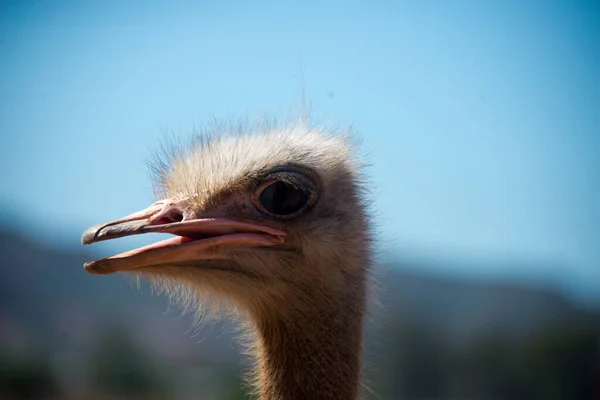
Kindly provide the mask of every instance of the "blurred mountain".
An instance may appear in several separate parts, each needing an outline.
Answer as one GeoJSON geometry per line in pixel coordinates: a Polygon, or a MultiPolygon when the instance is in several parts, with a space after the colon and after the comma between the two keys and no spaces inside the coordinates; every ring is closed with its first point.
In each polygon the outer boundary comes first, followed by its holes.
{"type": "MultiPolygon", "coordinates": [[[[163,321],[167,325],[178,324],[179,336],[191,322],[185,318],[175,318],[179,314],[163,315],[169,306],[164,298],[146,295],[151,291],[144,285],[141,292],[120,275],[101,277],[89,275],[82,268],[83,262],[100,257],[83,248],[70,250],[56,249],[43,244],[33,242],[14,232],[3,230],[0,234],[0,253],[3,257],[0,272],[0,308],[3,317],[13,318],[33,332],[51,332],[60,328],[60,321],[54,319],[58,316],[84,313],[78,317],[112,318],[135,314],[140,316],[137,322],[141,324],[163,321]]],[[[536,327],[549,322],[567,323],[587,315],[587,311],[578,309],[561,295],[549,289],[529,287],[514,283],[475,283],[415,274],[402,268],[408,263],[398,260],[388,267],[382,279],[379,300],[382,306],[376,313],[384,319],[400,319],[415,318],[447,333],[445,337],[460,341],[491,331],[513,334],[527,333],[536,327]]],[[[409,271],[418,270],[418,263],[412,260],[409,271]]],[[[44,340],[50,338],[45,334],[37,339],[44,340]]]]}
{"type": "MultiPolygon", "coordinates": [[[[368,327],[367,354],[369,377],[381,398],[550,398],[589,398],[599,363],[600,313],[596,310],[581,307],[551,289],[527,286],[516,282],[472,282],[417,274],[421,261],[399,259],[387,266],[380,283],[379,305],[373,308],[374,322],[368,327]],[[553,375],[573,378],[569,381],[547,379],[553,375]],[[545,396],[557,392],[563,397],[545,396]]],[[[151,295],[148,287],[135,288],[120,275],[101,277],[89,275],[82,268],[83,262],[100,257],[84,248],[59,249],[33,241],[14,231],[0,228],[0,369],[23,371],[23,361],[10,361],[10,353],[43,353],[53,367],[46,367],[37,360],[24,376],[47,383],[46,387],[64,387],[67,393],[83,395],[86,379],[98,382],[103,388],[141,392],[156,389],[157,375],[172,383],[160,387],[167,398],[185,398],[201,389],[210,398],[244,398],[241,388],[225,396],[223,392],[240,387],[240,350],[228,321],[206,326],[197,334],[190,330],[193,321],[175,311],[170,314],[167,298],[151,295]],[[59,385],[47,380],[50,372],[58,376],[59,385]],[[138,374],[135,387],[130,387],[132,370],[138,374]],[[156,371],[147,368],[154,363],[160,365],[156,371]],[[80,371],[92,370],[87,379],[80,371]]],[[[9,398],[33,398],[30,392],[20,395],[9,398]]]]}
{"type": "Polygon", "coordinates": [[[535,286],[528,286],[518,282],[475,282],[453,278],[443,278],[406,272],[405,268],[410,264],[410,271],[418,270],[419,262],[398,260],[389,266],[382,286],[384,314],[396,320],[416,320],[429,327],[443,333],[441,336],[449,341],[459,343],[471,340],[479,336],[492,334],[514,339],[527,335],[539,327],[550,323],[567,324],[586,319],[595,314],[593,310],[584,309],[569,300],[562,294],[550,288],[535,286]]]}
{"type": "Polygon", "coordinates": [[[217,358],[222,362],[224,356],[230,360],[237,355],[232,335],[227,335],[228,325],[223,323],[212,326],[196,335],[191,332],[192,321],[171,306],[166,298],[151,294],[151,289],[143,283],[139,289],[122,276],[114,275],[100,277],[87,274],[82,267],[84,262],[101,257],[83,248],[71,250],[58,249],[32,241],[17,233],[6,230],[0,230],[0,343],[14,341],[14,346],[35,344],[44,347],[52,347],[62,343],[68,346],[70,341],[95,341],[101,333],[97,327],[124,327],[146,347],[172,357],[194,357],[201,353],[206,364],[217,358]],[[224,341],[209,337],[213,330],[221,336],[226,335],[224,341]]]}

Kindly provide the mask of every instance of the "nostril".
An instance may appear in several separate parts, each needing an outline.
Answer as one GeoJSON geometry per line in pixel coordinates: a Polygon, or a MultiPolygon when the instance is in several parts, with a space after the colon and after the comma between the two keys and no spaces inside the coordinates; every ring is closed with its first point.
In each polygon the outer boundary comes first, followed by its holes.
{"type": "Polygon", "coordinates": [[[157,219],[153,221],[153,225],[160,225],[179,222],[182,222],[184,218],[183,214],[180,210],[172,209],[167,211],[157,219]]]}
{"type": "Polygon", "coordinates": [[[183,221],[184,217],[182,213],[181,212],[177,210],[172,210],[174,211],[169,212],[168,217],[169,218],[171,222],[179,222],[183,221]]]}

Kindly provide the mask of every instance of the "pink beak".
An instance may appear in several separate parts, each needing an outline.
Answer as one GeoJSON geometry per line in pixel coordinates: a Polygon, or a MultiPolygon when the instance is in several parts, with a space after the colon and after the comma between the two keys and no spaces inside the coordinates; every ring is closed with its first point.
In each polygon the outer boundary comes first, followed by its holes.
{"type": "Polygon", "coordinates": [[[188,261],[224,258],[222,253],[217,250],[221,247],[258,246],[271,246],[281,244],[285,241],[286,233],[281,230],[263,225],[224,218],[213,218],[185,219],[183,211],[187,200],[176,201],[168,199],[157,202],[145,209],[120,219],[90,227],[83,234],[81,240],[84,245],[126,236],[148,233],[168,233],[178,236],[99,260],[85,263],[84,267],[88,273],[101,275],[151,266],[179,263],[188,261]]]}

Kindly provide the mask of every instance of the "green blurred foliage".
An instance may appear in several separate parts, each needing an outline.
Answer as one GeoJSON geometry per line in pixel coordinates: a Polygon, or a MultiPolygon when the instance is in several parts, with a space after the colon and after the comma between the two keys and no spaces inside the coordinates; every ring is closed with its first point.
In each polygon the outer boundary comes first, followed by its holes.
{"type": "Polygon", "coordinates": [[[57,398],[59,391],[59,387],[51,367],[48,362],[48,358],[43,354],[35,352],[31,354],[16,354],[8,349],[0,350],[0,398],[9,400],[32,399],[48,399],[57,398]]]}
{"type": "MultiPolygon", "coordinates": [[[[391,399],[450,399],[454,398],[485,399],[549,399],[591,399],[597,396],[594,385],[600,374],[600,329],[596,318],[567,325],[548,325],[519,340],[509,340],[504,336],[491,334],[460,346],[448,343],[429,326],[421,321],[403,319],[383,326],[381,335],[390,338],[377,351],[377,356],[371,362],[373,369],[367,373],[370,389],[374,393],[368,398],[391,399]]],[[[236,365],[219,370],[208,366],[209,374],[189,374],[190,380],[183,391],[177,387],[189,366],[176,367],[162,363],[140,350],[122,329],[108,329],[102,335],[85,364],[85,390],[74,397],[69,397],[62,389],[55,377],[47,356],[42,353],[16,355],[5,351],[0,354],[0,398],[10,400],[33,399],[145,399],[204,398],[230,400],[248,399],[247,387],[236,365]]]]}
{"type": "Polygon", "coordinates": [[[522,346],[517,356],[520,362],[520,371],[524,378],[525,385],[530,388],[532,397],[551,400],[567,399],[594,399],[594,386],[600,378],[600,338],[598,324],[576,324],[568,326],[551,326],[541,330],[536,336],[522,346]]]}
{"type": "Polygon", "coordinates": [[[169,399],[169,387],[165,377],[161,375],[150,358],[137,348],[124,331],[115,328],[108,330],[102,335],[102,339],[92,355],[88,367],[88,381],[96,393],[102,393],[108,395],[115,395],[121,398],[169,399]]]}

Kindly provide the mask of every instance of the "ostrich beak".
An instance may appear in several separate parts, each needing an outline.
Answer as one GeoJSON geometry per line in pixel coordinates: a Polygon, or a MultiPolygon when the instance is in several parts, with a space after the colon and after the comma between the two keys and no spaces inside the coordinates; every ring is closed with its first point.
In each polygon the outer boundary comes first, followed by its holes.
{"type": "Polygon", "coordinates": [[[225,258],[216,250],[221,247],[258,246],[271,246],[283,243],[286,235],[284,231],[263,225],[224,218],[185,219],[181,211],[185,201],[162,200],[145,209],[120,219],[90,227],[83,234],[81,240],[84,245],[131,235],[147,233],[166,233],[177,235],[175,237],[102,259],[85,263],[84,268],[89,273],[101,275],[151,266],[177,263],[194,260],[203,260],[225,258]]]}

